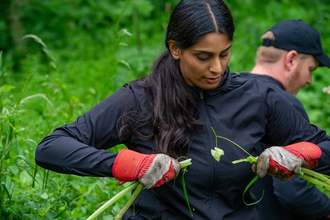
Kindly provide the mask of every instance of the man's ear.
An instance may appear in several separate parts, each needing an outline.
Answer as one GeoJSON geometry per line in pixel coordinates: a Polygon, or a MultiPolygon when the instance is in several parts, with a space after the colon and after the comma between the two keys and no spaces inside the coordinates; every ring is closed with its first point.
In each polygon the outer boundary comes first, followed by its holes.
{"type": "Polygon", "coordinates": [[[292,50],[288,52],[285,56],[285,68],[289,71],[294,69],[298,67],[299,63],[298,52],[294,50],[292,50]]]}
{"type": "Polygon", "coordinates": [[[173,40],[169,40],[168,43],[169,49],[174,59],[175,59],[179,60],[180,56],[180,50],[176,44],[177,43],[173,40]]]}

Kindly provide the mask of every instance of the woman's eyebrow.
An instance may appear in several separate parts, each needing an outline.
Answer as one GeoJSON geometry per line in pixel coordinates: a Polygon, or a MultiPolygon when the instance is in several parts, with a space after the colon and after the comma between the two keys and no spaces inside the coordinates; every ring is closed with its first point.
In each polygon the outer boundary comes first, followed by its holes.
{"type": "Polygon", "coordinates": [[[229,50],[232,46],[231,44],[230,46],[223,51],[221,52],[225,52],[229,50]]]}
{"type": "MultiPolygon", "coordinates": [[[[192,51],[197,52],[209,54],[213,54],[213,52],[206,51],[200,50],[194,50],[192,51]]],[[[230,45],[230,46],[221,52],[222,53],[228,51],[231,47],[233,45],[230,45]]]]}

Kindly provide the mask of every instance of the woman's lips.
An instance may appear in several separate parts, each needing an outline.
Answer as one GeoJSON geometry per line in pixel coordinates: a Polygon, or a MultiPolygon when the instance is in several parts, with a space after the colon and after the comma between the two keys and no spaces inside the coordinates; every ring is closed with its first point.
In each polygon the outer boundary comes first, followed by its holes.
{"type": "Polygon", "coordinates": [[[216,77],[214,78],[205,78],[206,81],[211,84],[217,83],[219,81],[220,77],[216,77]]]}

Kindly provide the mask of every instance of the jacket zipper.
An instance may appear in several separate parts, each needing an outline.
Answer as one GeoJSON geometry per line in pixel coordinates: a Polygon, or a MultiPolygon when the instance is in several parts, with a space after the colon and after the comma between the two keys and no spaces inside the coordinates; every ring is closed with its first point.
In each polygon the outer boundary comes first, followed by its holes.
{"type": "MultiPolygon", "coordinates": [[[[216,175],[216,162],[214,158],[212,156],[210,151],[209,154],[211,158],[211,168],[212,172],[211,181],[210,198],[211,208],[215,219],[219,219],[218,213],[217,213],[215,205],[216,205],[215,199],[215,195],[216,175]]],[[[209,143],[210,150],[212,149],[212,139],[211,128],[209,119],[207,115],[206,107],[204,98],[203,89],[200,89],[201,109],[201,117],[205,119],[205,123],[207,135],[207,143],[209,143]]]]}

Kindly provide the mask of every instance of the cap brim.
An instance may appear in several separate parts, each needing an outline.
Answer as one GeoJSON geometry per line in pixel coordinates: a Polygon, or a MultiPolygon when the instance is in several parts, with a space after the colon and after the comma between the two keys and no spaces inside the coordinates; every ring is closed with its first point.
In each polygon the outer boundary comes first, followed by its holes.
{"type": "Polygon", "coordinates": [[[320,62],[319,66],[325,66],[329,68],[330,68],[330,58],[326,55],[324,53],[321,55],[315,56],[316,59],[320,62]]]}

